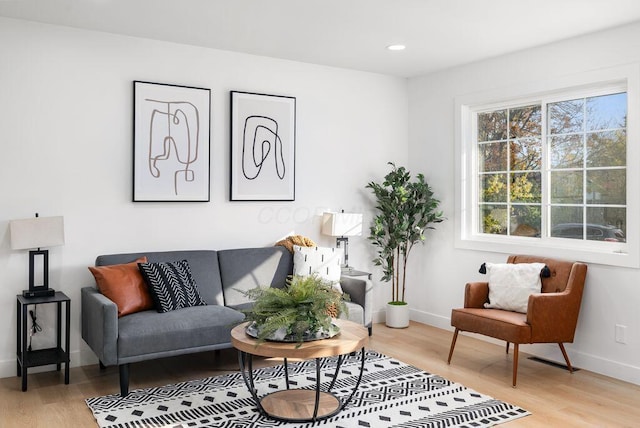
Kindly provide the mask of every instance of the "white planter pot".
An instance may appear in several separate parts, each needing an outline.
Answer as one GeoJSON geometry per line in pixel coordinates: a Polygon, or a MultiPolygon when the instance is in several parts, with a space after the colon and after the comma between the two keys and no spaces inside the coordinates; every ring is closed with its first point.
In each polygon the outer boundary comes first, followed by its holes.
{"type": "Polygon", "coordinates": [[[409,317],[410,313],[408,304],[402,305],[394,305],[388,303],[386,309],[386,320],[385,322],[388,327],[395,328],[405,328],[409,326],[409,317]]]}

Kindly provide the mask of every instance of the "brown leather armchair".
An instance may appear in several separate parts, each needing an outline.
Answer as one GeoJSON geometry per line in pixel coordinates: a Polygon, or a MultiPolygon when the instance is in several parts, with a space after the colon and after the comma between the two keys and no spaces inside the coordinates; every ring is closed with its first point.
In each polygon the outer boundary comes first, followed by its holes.
{"type": "Polygon", "coordinates": [[[563,344],[573,342],[583,291],[587,269],[587,265],[583,263],[557,260],[549,258],[531,256],[511,255],[506,263],[529,263],[538,262],[546,264],[550,271],[550,276],[542,279],[542,292],[531,295],[528,301],[528,308],[526,314],[496,309],[484,309],[484,303],[488,302],[489,290],[487,282],[479,282],[467,283],[465,289],[464,308],[452,309],[451,324],[455,329],[448,359],[450,364],[459,331],[466,331],[480,334],[507,341],[506,352],[509,353],[509,344],[514,343],[513,372],[513,386],[516,387],[519,344],[548,343],[558,343],[570,372],[574,371],[563,344]]]}

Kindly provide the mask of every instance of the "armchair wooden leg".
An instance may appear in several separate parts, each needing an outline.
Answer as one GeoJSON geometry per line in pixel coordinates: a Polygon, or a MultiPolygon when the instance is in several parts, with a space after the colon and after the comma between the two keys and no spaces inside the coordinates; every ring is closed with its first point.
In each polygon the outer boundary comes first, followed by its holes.
{"type": "Polygon", "coordinates": [[[459,331],[459,330],[460,329],[456,328],[453,336],[449,354],[447,362],[449,365],[452,358],[452,356],[455,346],[459,331]]]}
{"type": "Polygon", "coordinates": [[[519,348],[519,344],[515,343],[514,344],[514,348],[513,367],[513,381],[512,385],[515,389],[516,385],[517,377],[518,364],[519,348]]]}
{"type": "Polygon", "coordinates": [[[563,343],[558,343],[559,346],[563,355],[569,372],[572,373],[573,373],[573,369],[567,354],[563,343]]]}

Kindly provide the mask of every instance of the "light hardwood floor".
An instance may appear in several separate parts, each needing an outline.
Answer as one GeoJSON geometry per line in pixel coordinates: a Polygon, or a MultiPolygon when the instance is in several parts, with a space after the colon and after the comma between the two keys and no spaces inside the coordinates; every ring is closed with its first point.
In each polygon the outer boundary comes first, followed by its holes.
{"type": "MultiPolygon", "coordinates": [[[[412,322],[410,328],[398,330],[376,324],[368,347],[430,372],[460,383],[477,391],[525,408],[533,414],[501,426],[506,427],[640,427],[640,387],[583,370],[570,374],[565,370],[527,359],[527,354],[521,353],[517,388],[511,388],[512,354],[506,355],[504,347],[488,343],[469,336],[459,336],[451,366],[446,363],[452,332],[412,322]]],[[[19,377],[0,379],[0,427],[48,427],[97,427],[95,420],[84,402],[86,398],[118,392],[118,371],[114,367],[100,371],[97,365],[72,368],[70,373],[71,383],[64,386],[62,372],[46,372],[28,375],[28,392],[21,392],[19,377]]],[[[237,370],[237,354],[230,348],[217,354],[211,352],[133,364],[131,368],[131,389],[160,385],[221,374],[237,370]]],[[[262,365],[271,364],[263,360],[262,365]]]]}

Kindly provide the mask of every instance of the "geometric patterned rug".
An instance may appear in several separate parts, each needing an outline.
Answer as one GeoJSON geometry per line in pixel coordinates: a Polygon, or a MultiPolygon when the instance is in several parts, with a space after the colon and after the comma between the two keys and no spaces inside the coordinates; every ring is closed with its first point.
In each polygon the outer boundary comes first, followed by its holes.
{"type": "MultiPolygon", "coordinates": [[[[86,402],[101,428],[123,428],[138,427],[151,428],[222,427],[226,428],[255,427],[332,427],[336,428],[359,427],[386,428],[399,427],[487,427],[510,421],[531,414],[523,409],[479,393],[465,387],[373,351],[367,351],[364,373],[360,386],[347,407],[335,416],[313,423],[294,423],[271,420],[259,414],[239,372],[159,387],[133,390],[124,399],[117,394],[87,399],[86,402]]],[[[332,390],[340,398],[350,395],[359,373],[360,355],[345,358],[339,378],[332,390]]],[[[254,370],[259,396],[284,388],[283,365],[254,370]]],[[[297,388],[315,388],[315,360],[301,362],[289,364],[290,383],[297,388]]],[[[322,370],[322,387],[330,384],[337,358],[324,359],[322,370]]]]}

